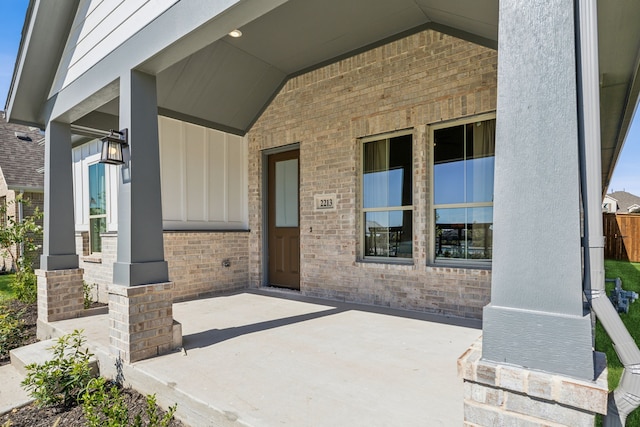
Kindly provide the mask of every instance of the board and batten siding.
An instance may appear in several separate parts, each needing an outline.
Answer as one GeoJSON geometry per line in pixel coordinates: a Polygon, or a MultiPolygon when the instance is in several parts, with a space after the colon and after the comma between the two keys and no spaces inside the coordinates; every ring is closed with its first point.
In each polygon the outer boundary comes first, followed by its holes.
{"type": "Polygon", "coordinates": [[[163,225],[165,230],[222,229],[230,229],[243,230],[248,228],[248,191],[247,140],[242,137],[161,116],[159,123],[162,184],[163,225]]]}
{"type": "MultiPolygon", "coordinates": [[[[100,159],[101,141],[94,140],[72,149],[73,171],[74,199],[74,205],[75,227],[76,231],[89,231],[89,181],[88,170],[90,165],[97,163],[100,159]]],[[[107,198],[107,231],[117,231],[117,195],[119,167],[110,167],[105,164],[105,175],[107,198]]]]}
{"type": "MultiPolygon", "coordinates": [[[[163,226],[165,230],[246,230],[248,226],[248,191],[247,140],[242,137],[164,117],[159,117],[163,226]]],[[[89,231],[89,203],[88,166],[99,161],[101,141],[95,140],[72,149],[73,164],[74,201],[76,231],[89,231]]],[[[105,177],[107,184],[107,231],[117,231],[117,192],[120,167],[105,165],[105,177]]]]}
{"type": "Polygon", "coordinates": [[[50,94],[52,96],[74,81],[81,75],[177,2],[179,0],[81,0],[50,94]]]}

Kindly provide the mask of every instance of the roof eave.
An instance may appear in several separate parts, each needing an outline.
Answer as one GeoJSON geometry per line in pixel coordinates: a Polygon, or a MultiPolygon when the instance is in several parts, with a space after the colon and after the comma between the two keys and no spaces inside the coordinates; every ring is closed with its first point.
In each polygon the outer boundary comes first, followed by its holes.
{"type": "Polygon", "coordinates": [[[53,2],[38,0],[30,0],[27,10],[17,57],[5,108],[7,121],[15,123],[43,128],[46,124],[42,112],[64,48],[80,0],[66,0],[62,2],[53,2]]]}

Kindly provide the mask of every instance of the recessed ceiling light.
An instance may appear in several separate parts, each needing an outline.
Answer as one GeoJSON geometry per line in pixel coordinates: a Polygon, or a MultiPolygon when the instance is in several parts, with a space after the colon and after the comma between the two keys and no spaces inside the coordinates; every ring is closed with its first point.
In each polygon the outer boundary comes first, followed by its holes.
{"type": "Polygon", "coordinates": [[[227,34],[230,34],[228,35],[234,38],[238,38],[242,36],[242,32],[240,31],[241,30],[235,29],[227,34]]]}

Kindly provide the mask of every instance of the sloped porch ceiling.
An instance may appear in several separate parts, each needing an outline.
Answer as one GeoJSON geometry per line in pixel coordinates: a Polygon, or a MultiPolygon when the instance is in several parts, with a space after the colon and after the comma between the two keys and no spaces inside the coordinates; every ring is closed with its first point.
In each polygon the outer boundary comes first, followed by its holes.
{"type": "MultiPolygon", "coordinates": [[[[153,69],[154,63],[144,64],[158,75],[158,100],[161,113],[240,134],[247,132],[263,110],[288,78],[408,33],[431,28],[497,49],[498,19],[498,0],[326,0],[322,2],[311,0],[290,0],[277,8],[240,28],[244,35],[236,39],[226,36],[163,70],[153,69]]],[[[607,187],[634,112],[640,89],[636,83],[640,42],[640,7],[632,0],[613,0],[599,5],[600,72],[601,76],[602,178],[603,188],[607,187]]]]}
{"type": "MultiPolygon", "coordinates": [[[[242,13],[253,16],[240,26],[244,36],[237,39],[226,36],[220,37],[237,17],[224,13],[138,63],[134,67],[157,76],[159,112],[165,115],[239,134],[246,133],[287,79],[294,76],[392,39],[426,28],[431,28],[497,49],[498,19],[498,0],[284,0],[267,12],[260,14],[242,13]]],[[[601,111],[603,187],[607,186],[632,118],[640,89],[638,81],[640,38],[640,6],[636,0],[609,0],[598,4],[601,93],[601,111]]],[[[24,84],[17,87],[15,97],[20,98],[23,108],[16,108],[10,119],[18,122],[42,125],[42,109],[37,108],[46,100],[46,93],[31,93],[41,86],[24,84]]],[[[117,122],[118,107],[116,87],[109,87],[108,95],[99,101],[105,105],[83,119],[91,124],[91,117],[110,117],[117,122]]],[[[18,70],[26,83],[35,75],[40,82],[42,69],[55,69],[55,65],[43,66],[39,60],[39,66],[26,66],[30,71],[18,70]]],[[[31,40],[23,38],[28,44],[47,46],[51,39],[46,37],[46,31],[31,32],[31,40]]],[[[149,25],[138,40],[151,40],[158,35],[158,26],[149,25]]],[[[231,8],[255,8],[256,4],[249,0],[241,0],[231,8]]],[[[57,25],[64,28],[67,17],[57,19],[57,25]]],[[[64,109],[75,107],[67,102],[57,114],[65,114],[64,109]]],[[[39,8],[53,5],[31,0],[39,8]]],[[[183,0],[176,5],[188,5],[198,0],[183,0]]],[[[119,58],[128,59],[125,52],[119,58]]]]}
{"type": "MultiPolygon", "coordinates": [[[[326,0],[321,2],[310,0],[290,0],[266,14],[241,27],[243,36],[235,39],[228,36],[216,41],[165,69],[156,69],[157,58],[141,65],[141,69],[157,74],[160,113],[240,134],[246,133],[281,86],[289,77],[320,66],[363,49],[429,26],[448,32],[458,34],[495,48],[497,44],[497,0],[478,0],[471,2],[464,0],[326,0]]],[[[114,113],[118,103],[112,102],[100,111],[114,113]]]]}

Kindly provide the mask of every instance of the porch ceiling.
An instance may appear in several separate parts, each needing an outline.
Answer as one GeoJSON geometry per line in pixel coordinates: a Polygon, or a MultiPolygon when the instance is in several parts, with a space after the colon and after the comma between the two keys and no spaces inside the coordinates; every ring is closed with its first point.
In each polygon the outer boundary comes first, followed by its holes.
{"type": "MultiPolygon", "coordinates": [[[[498,21],[498,0],[327,0],[320,2],[312,0],[288,0],[281,5],[241,26],[243,36],[239,38],[212,36],[233,22],[224,15],[209,22],[137,66],[140,69],[157,75],[159,112],[165,115],[240,134],[247,132],[287,79],[405,34],[429,27],[494,48],[497,47],[498,21]]],[[[607,186],[632,118],[640,89],[638,78],[638,54],[640,46],[640,6],[636,0],[610,0],[599,4],[599,26],[603,187],[607,186]]],[[[42,104],[45,93],[32,94],[35,86],[26,84],[14,86],[10,101],[21,97],[22,105],[42,104]]],[[[42,120],[44,108],[15,108],[9,119],[16,122],[35,124],[42,120]]],[[[13,76],[16,82],[43,81],[42,70],[47,68],[38,60],[38,66],[24,66],[13,76]]],[[[118,116],[118,104],[115,98],[97,110],[103,117],[118,116]]],[[[46,32],[34,32],[26,42],[28,51],[31,45],[47,45],[46,32]]],[[[48,2],[31,2],[39,8],[51,7],[48,2]]],[[[58,22],[64,28],[62,16],[58,22]]]]}
{"type": "Polygon", "coordinates": [[[290,0],[279,7],[240,28],[243,34],[239,39],[226,36],[163,70],[152,70],[157,73],[159,108],[166,114],[198,121],[240,134],[246,133],[262,111],[288,78],[384,41],[421,28],[429,24],[451,32],[464,31],[475,41],[495,47],[497,38],[497,0],[480,0],[470,3],[464,0],[352,0],[328,0],[321,2],[310,0],[290,0]]]}

